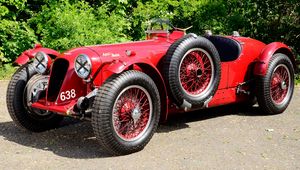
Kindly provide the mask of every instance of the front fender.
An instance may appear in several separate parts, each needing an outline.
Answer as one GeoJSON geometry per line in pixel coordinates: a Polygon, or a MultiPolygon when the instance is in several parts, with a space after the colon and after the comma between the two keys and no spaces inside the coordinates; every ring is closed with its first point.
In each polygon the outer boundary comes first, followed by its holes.
{"type": "Polygon", "coordinates": [[[140,58],[138,59],[136,58],[132,60],[123,61],[125,60],[119,60],[113,64],[112,64],[108,67],[105,69],[107,70],[114,73],[118,74],[122,72],[130,66],[134,64],[145,64],[149,65],[153,68],[156,69],[156,67],[152,64],[150,60],[144,58],[140,58]]]}
{"type": "Polygon", "coordinates": [[[294,66],[295,69],[296,67],[296,61],[294,56],[292,53],[291,49],[286,45],[282,43],[278,42],[274,42],[269,44],[263,49],[263,50],[260,55],[257,59],[257,61],[254,67],[254,75],[264,76],[266,75],[270,60],[275,53],[282,53],[288,56],[292,62],[294,66]]]}
{"type": "MultiPolygon", "coordinates": [[[[101,79],[101,83],[98,84],[99,86],[106,80],[114,74],[119,74],[126,70],[131,69],[135,69],[134,65],[138,66],[140,70],[141,71],[145,73],[153,79],[159,91],[161,99],[161,121],[166,121],[168,116],[168,96],[166,86],[163,77],[158,69],[153,65],[149,59],[145,58],[133,58],[135,59],[127,60],[119,60],[111,63],[102,68],[104,69],[103,70],[101,76],[98,75],[98,79],[101,79]]],[[[100,82],[99,80],[97,81],[94,82],[100,82]]]]}
{"type": "Polygon", "coordinates": [[[127,59],[129,58],[111,59],[107,59],[102,61],[102,65],[98,68],[99,73],[101,69],[101,74],[98,74],[98,71],[97,73],[93,75],[94,83],[95,86],[99,86],[107,79],[113,74],[119,74],[125,70],[126,70],[131,66],[132,66],[136,64],[143,64],[148,65],[156,71],[160,75],[159,71],[157,69],[152,63],[149,59],[145,58],[141,58],[135,57],[133,58],[127,59]]]}
{"type": "Polygon", "coordinates": [[[15,60],[14,64],[21,66],[22,65],[26,64],[30,59],[34,58],[34,57],[36,53],[41,51],[42,52],[46,53],[47,54],[53,59],[59,56],[60,54],[60,53],[52,49],[42,47],[38,45],[36,45],[34,49],[30,49],[25,51],[15,60]]]}

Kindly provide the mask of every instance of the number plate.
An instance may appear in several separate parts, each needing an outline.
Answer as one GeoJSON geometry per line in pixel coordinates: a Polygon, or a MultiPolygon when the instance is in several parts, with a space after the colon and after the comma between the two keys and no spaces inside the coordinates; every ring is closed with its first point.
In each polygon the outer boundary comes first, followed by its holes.
{"type": "Polygon", "coordinates": [[[76,98],[76,93],[75,89],[70,89],[72,90],[68,90],[60,93],[60,100],[62,101],[69,100],[75,98],[76,98]]]}

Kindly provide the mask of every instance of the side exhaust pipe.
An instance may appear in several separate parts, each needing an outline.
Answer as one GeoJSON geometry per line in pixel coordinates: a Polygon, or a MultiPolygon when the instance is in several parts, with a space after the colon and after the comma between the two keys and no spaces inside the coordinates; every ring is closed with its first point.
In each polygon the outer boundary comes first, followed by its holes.
{"type": "Polygon", "coordinates": [[[90,107],[91,103],[96,95],[98,91],[98,89],[95,89],[87,95],[85,96],[80,97],[78,100],[76,105],[79,110],[86,110],[90,107]]]}

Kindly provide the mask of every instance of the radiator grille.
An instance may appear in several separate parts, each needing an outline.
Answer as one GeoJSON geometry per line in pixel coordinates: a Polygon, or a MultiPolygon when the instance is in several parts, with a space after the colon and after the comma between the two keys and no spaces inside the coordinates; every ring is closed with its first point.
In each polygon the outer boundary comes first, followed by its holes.
{"type": "Polygon", "coordinates": [[[59,58],[61,59],[56,59],[54,63],[53,62],[52,71],[50,77],[50,81],[49,83],[47,96],[47,100],[51,102],[54,102],[57,98],[63,82],[65,78],[69,66],[69,62],[67,60],[63,59],[59,58]]]}

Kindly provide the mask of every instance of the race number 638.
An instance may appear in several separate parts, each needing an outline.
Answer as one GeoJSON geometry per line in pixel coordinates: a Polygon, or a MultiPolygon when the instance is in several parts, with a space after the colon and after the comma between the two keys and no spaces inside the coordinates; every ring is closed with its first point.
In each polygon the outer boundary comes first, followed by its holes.
{"type": "Polygon", "coordinates": [[[76,97],[76,93],[75,89],[70,89],[72,90],[68,90],[60,93],[60,100],[63,101],[68,100],[72,98],[75,98],[76,97]]]}

